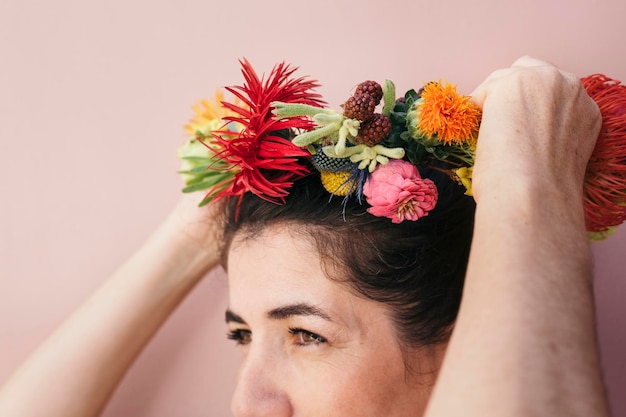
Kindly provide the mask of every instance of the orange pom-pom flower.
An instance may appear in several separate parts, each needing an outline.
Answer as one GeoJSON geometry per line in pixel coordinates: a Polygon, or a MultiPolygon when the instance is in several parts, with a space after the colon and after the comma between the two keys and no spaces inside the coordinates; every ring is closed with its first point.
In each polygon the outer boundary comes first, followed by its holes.
{"type": "Polygon", "coordinates": [[[438,82],[432,82],[425,85],[421,94],[421,100],[417,103],[417,109],[419,121],[417,127],[420,134],[427,136],[435,136],[442,142],[448,145],[466,143],[475,144],[482,111],[470,101],[470,97],[458,94],[454,84],[438,82]]]}

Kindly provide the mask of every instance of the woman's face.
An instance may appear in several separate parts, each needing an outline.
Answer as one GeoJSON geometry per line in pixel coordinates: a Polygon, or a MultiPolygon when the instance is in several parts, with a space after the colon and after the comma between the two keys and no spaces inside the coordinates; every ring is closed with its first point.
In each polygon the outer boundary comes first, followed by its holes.
{"type": "Polygon", "coordinates": [[[442,356],[442,349],[414,350],[403,355],[384,305],[357,297],[341,285],[328,279],[323,272],[318,251],[309,239],[284,226],[267,228],[260,236],[249,239],[236,235],[229,252],[228,267],[230,290],[230,305],[226,315],[231,337],[238,342],[244,354],[232,405],[235,416],[383,416],[418,416],[422,414],[442,356]]]}

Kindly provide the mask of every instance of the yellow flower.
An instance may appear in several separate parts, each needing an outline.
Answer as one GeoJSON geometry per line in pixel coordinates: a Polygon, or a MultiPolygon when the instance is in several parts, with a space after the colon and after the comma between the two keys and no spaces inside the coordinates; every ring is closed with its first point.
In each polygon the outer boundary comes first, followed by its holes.
{"type": "MultiPolygon", "coordinates": [[[[224,96],[221,90],[217,90],[213,100],[204,99],[195,104],[192,108],[195,114],[184,127],[185,132],[188,137],[195,138],[198,132],[205,136],[209,135],[211,131],[221,129],[225,122],[222,119],[227,116],[233,116],[237,114],[221,105],[224,100],[224,96]]],[[[235,99],[234,104],[242,107],[240,100],[235,99]]]]}
{"type": "Polygon", "coordinates": [[[204,160],[208,161],[211,156],[211,153],[208,148],[198,141],[194,139],[190,139],[179,147],[177,151],[178,157],[181,161],[180,169],[182,178],[185,184],[189,185],[191,181],[195,179],[195,175],[185,173],[206,164],[204,160]]]}
{"type": "Polygon", "coordinates": [[[466,189],[465,195],[473,196],[472,187],[472,181],[473,167],[462,167],[454,171],[461,183],[466,189]]]}
{"type": "Polygon", "coordinates": [[[350,172],[341,172],[321,171],[321,180],[324,187],[328,192],[338,196],[345,196],[355,189],[355,183],[350,184],[346,183],[346,182],[350,176],[350,172]]]}
{"type": "Polygon", "coordinates": [[[594,232],[588,232],[588,238],[592,241],[602,241],[606,239],[608,237],[614,234],[617,229],[617,226],[609,226],[606,230],[602,231],[594,232]]]}
{"type": "Polygon", "coordinates": [[[455,85],[448,83],[444,85],[441,81],[429,83],[425,85],[415,111],[418,113],[418,131],[425,136],[435,136],[446,145],[466,143],[475,144],[482,111],[471,101],[469,96],[458,95],[455,85]]]}

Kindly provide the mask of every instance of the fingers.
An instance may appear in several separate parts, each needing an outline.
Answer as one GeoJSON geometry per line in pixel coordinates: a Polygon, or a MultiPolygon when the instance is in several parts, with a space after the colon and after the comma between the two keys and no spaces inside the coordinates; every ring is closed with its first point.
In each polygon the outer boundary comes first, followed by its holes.
{"type": "Polygon", "coordinates": [[[524,56],[519,58],[510,66],[514,68],[519,67],[529,67],[548,66],[555,67],[551,63],[529,56],[524,56]]]}
{"type": "Polygon", "coordinates": [[[500,69],[493,72],[470,94],[472,102],[476,103],[482,110],[484,102],[490,91],[490,87],[496,82],[517,73],[539,71],[552,71],[553,75],[562,77],[566,79],[571,83],[575,83],[579,81],[579,77],[574,74],[560,70],[549,62],[528,56],[519,57],[509,68],[500,69]]]}
{"type": "Polygon", "coordinates": [[[483,111],[474,175],[478,183],[484,176],[482,171],[489,171],[487,178],[494,176],[500,178],[510,174],[511,166],[532,179],[538,171],[545,177],[561,178],[565,172],[573,185],[577,187],[582,183],[587,159],[591,154],[601,123],[601,118],[596,104],[587,94],[578,75],[560,70],[548,62],[530,57],[522,57],[515,61],[511,67],[493,72],[472,94],[472,99],[483,111]]]}
{"type": "Polygon", "coordinates": [[[504,69],[500,69],[493,72],[470,94],[471,100],[473,102],[482,110],[484,102],[488,95],[491,87],[494,83],[506,77],[510,76],[513,70],[510,68],[506,68],[504,69]]]}

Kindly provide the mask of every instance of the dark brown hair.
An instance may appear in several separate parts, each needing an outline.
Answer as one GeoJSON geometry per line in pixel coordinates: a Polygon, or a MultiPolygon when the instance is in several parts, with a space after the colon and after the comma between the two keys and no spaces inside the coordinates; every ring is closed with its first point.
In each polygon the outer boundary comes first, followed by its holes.
{"type": "Polygon", "coordinates": [[[235,235],[243,233],[245,237],[252,238],[269,226],[281,224],[300,230],[312,238],[318,249],[329,279],[344,282],[360,296],[383,303],[388,307],[400,341],[408,347],[420,347],[436,344],[447,340],[458,311],[473,229],[474,203],[473,198],[463,195],[464,188],[450,180],[446,175],[434,171],[421,173],[434,180],[438,187],[439,199],[436,208],[418,221],[406,221],[394,225],[389,218],[376,217],[367,213],[367,204],[361,204],[353,198],[343,209],[341,197],[333,197],[323,188],[318,174],[311,175],[295,182],[284,204],[280,205],[265,201],[249,193],[243,197],[236,215],[238,201],[234,199],[226,205],[226,223],[224,231],[224,260],[235,235]]]}

